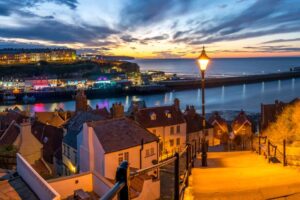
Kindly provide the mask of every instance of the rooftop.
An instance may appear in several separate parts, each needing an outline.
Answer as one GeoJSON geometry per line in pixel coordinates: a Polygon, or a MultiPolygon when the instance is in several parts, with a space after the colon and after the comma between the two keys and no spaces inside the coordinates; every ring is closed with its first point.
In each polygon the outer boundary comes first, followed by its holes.
{"type": "Polygon", "coordinates": [[[135,118],[137,122],[141,124],[143,127],[147,128],[165,126],[169,126],[184,123],[185,121],[182,113],[180,109],[177,109],[175,105],[170,105],[172,106],[167,106],[153,107],[141,109],[135,114],[135,118]],[[151,116],[155,115],[155,117],[151,116]]]}
{"type": "Polygon", "coordinates": [[[113,119],[101,121],[87,123],[90,128],[92,126],[99,141],[103,147],[105,152],[108,153],[114,152],[125,149],[140,145],[142,140],[146,145],[146,143],[155,142],[159,140],[157,137],[142,127],[134,121],[127,118],[116,118],[118,119],[113,119]]]}

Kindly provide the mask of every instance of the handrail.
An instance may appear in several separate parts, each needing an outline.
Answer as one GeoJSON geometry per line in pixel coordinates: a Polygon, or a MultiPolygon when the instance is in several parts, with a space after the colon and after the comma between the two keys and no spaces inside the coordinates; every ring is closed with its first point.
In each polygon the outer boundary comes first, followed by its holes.
{"type": "Polygon", "coordinates": [[[171,157],[173,158],[170,158],[164,161],[152,166],[138,170],[135,172],[130,173],[130,177],[135,177],[142,173],[144,173],[152,170],[156,168],[158,168],[169,164],[170,163],[171,163],[176,160],[176,157],[171,157]]]}
{"type": "Polygon", "coordinates": [[[125,182],[118,182],[105,194],[103,194],[105,195],[101,197],[100,200],[110,200],[114,198],[121,190],[125,186],[125,182]]]}

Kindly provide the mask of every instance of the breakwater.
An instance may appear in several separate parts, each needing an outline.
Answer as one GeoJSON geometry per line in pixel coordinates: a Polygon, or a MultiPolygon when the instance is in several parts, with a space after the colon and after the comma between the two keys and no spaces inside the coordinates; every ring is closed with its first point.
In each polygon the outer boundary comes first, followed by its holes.
{"type": "MultiPolygon", "coordinates": [[[[293,71],[289,72],[273,73],[268,74],[250,75],[245,76],[227,77],[210,78],[206,78],[206,81],[205,86],[208,88],[223,86],[232,85],[236,85],[252,83],[263,82],[278,80],[282,80],[294,78],[299,78],[300,76],[300,71],[293,71]]],[[[201,79],[183,79],[179,80],[174,80],[162,81],[158,83],[161,84],[170,89],[185,89],[200,88],[201,86],[201,79]]]]}

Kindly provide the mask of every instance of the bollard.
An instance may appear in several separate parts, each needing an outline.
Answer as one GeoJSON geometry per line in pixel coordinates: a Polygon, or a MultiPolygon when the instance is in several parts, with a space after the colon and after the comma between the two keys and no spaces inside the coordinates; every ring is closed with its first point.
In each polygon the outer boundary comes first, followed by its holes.
{"type": "Polygon", "coordinates": [[[207,146],[206,148],[207,145],[205,141],[205,139],[202,144],[202,152],[201,157],[202,167],[206,167],[207,165],[207,152],[206,150],[207,146]]]}
{"type": "Polygon", "coordinates": [[[129,192],[130,173],[129,170],[128,163],[127,161],[123,161],[120,165],[117,170],[116,177],[116,182],[124,182],[125,184],[125,185],[120,191],[118,195],[118,199],[121,200],[128,200],[130,199],[129,192]]]}
{"type": "Polygon", "coordinates": [[[180,178],[179,163],[179,153],[177,152],[176,151],[175,156],[176,158],[174,168],[174,200],[179,200],[180,198],[180,178]]]}

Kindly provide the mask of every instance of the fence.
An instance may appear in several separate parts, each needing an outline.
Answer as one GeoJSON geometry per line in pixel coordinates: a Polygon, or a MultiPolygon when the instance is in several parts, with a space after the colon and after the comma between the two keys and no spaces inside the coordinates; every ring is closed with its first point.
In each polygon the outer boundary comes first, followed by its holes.
{"type": "Polygon", "coordinates": [[[268,136],[259,136],[257,137],[258,141],[257,146],[253,140],[252,145],[252,149],[256,151],[259,155],[264,155],[266,159],[268,159],[269,162],[280,162],[285,166],[287,165],[286,146],[286,140],[284,139],[282,143],[282,150],[280,150],[278,146],[274,144],[271,140],[266,137],[268,136]]]}
{"type": "Polygon", "coordinates": [[[174,165],[174,178],[173,176],[174,182],[173,186],[174,196],[173,200],[177,200],[182,199],[184,194],[184,190],[189,184],[189,175],[191,175],[191,169],[194,165],[194,162],[196,158],[196,152],[197,148],[196,145],[192,145],[188,144],[179,154],[178,152],[172,157],[164,160],[157,164],[147,168],[144,168],[132,173],[129,172],[129,167],[127,161],[122,162],[118,168],[116,174],[116,182],[114,186],[100,199],[103,200],[111,200],[116,198],[122,200],[130,200],[129,187],[131,178],[141,175],[154,170],[159,169],[166,166],[171,164],[174,165]],[[180,159],[184,154],[185,158],[185,170],[180,170],[181,166],[180,159]],[[179,175],[182,173],[182,176],[179,175]]]}

